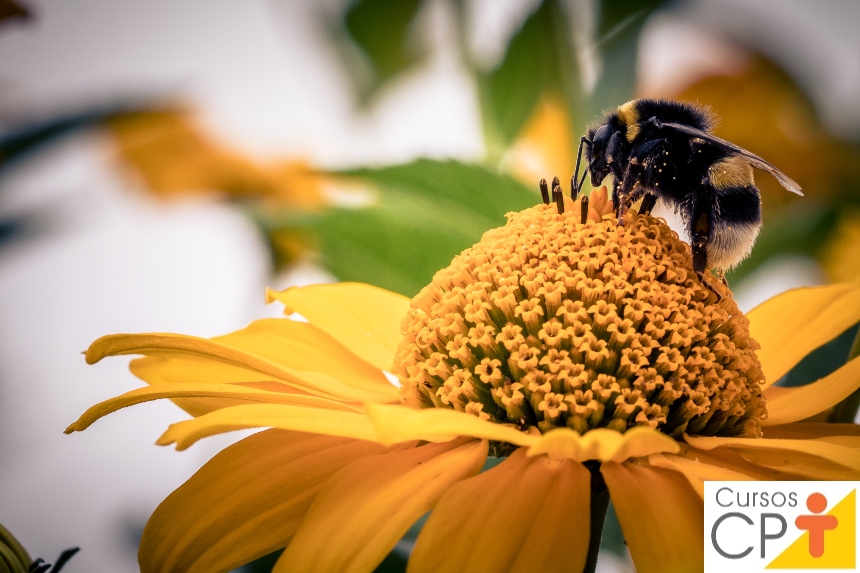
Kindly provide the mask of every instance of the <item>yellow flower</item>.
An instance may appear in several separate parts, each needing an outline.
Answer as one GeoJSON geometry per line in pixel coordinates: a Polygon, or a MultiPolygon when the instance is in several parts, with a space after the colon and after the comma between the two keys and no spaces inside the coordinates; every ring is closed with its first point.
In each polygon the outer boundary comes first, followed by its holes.
{"type": "Polygon", "coordinates": [[[124,114],[111,119],[107,125],[114,137],[120,157],[134,169],[150,190],[159,195],[167,197],[179,195],[218,192],[237,197],[256,197],[303,208],[315,208],[323,202],[322,178],[307,162],[300,160],[283,161],[273,165],[260,165],[247,158],[223,148],[205,135],[192,121],[188,113],[174,110],[158,110],[124,114]]]}
{"type": "Polygon", "coordinates": [[[824,249],[822,263],[829,278],[834,282],[848,282],[860,279],[860,231],[860,209],[850,209],[842,213],[837,223],[834,235],[824,249]]]}
{"type": "Polygon", "coordinates": [[[271,318],[213,340],[172,334],[113,335],[96,340],[85,355],[90,364],[110,355],[143,354],[130,368],[149,385],[92,407],[66,431],[83,430],[100,417],[128,405],[169,397],[195,417],[171,425],[157,443],[184,449],[203,437],[243,428],[268,428],[223,450],[161,504],[146,526],[139,553],[142,572],[226,571],[285,546],[274,571],[372,571],[418,518],[432,510],[410,558],[409,571],[582,571],[589,554],[591,513],[602,509],[591,500],[610,495],[639,573],[700,571],[703,558],[703,482],[712,479],[860,479],[860,433],[855,425],[799,422],[838,403],[860,386],[860,360],[855,359],[812,385],[790,389],[771,385],[810,352],[860,320],[860,284],[793,290],[762,304],[745,318],[720,284],[721,301],[695,278],[687,249],[662,220],[638,216],[617,227],[602,189],[594,194],[585,224],[577,202],[558,215],[554,204],[510,214],[507,227],[487,232],[481,242],[457,257],[413,301],[368,285],[344,284],[295,288],[269,294],[309,322],[271,318]],[[507,458],[488,472],[479,473],[490,450],[507,458]]]}
{"type": "Polygon", "coordinates": [[[517,138],[502,158],[502,164],[515,177],[531,188],[534,183],[546,174],[572,173],[574,168],[573,162],[576,150],[570,127],[570,119],[564,104],[558,97],[546,97],[540,102],[517,138]]]}

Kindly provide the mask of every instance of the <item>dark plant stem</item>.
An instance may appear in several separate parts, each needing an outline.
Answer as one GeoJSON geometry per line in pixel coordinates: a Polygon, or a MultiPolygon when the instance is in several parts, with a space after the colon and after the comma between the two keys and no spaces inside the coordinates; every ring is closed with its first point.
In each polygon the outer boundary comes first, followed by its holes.
{"type": "Polygon", "coordinates": [[[586,462],[585,464],[591,474],[590,524],[590,532],[588,552],[583,573],[594,573],[596,569],[603,529],[610,497],[604,480],[600,471],[600,464],[596,462],[586,462]]]}
{"type": "MultiPolygon", "coordinates": [[[[858,408],[860,408],[860,389],[858,389],[832,408],[828,414],[827,421],[831,423],[853,423],[857,414],[858,408]]],[[[860,331],[859,329],[845,363],[849,362],[860,355],[860,331]]]]}

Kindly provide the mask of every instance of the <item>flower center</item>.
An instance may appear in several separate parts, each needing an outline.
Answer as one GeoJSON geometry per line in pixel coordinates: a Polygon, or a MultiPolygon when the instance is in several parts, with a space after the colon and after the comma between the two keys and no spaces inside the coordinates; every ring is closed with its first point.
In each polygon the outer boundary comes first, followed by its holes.
{"type": "Polygon", "coordinates": [[[405,382],[402,389],[405,403],[417,407],[453,408],[493,421],[546,432],[564,426],[581,433],[604,426],[622,432],[635,425],[651,426],[679,439],[684,432],[703,435],[760,436],[760,419],[767,415],[760,385],[764,380],[746,320],[726,290],[721,301],[695,277],[687,245],[661,219],[639,216],[619,228],[603,190],[593,194],[587,222],[582,223],[579,202],[559,214],[555,203],[508,214],[507,226],[487,232],[479,243],[459,255],[415,297],[401,327],[404,335],[396,356],[394,370],[405,382]]]}

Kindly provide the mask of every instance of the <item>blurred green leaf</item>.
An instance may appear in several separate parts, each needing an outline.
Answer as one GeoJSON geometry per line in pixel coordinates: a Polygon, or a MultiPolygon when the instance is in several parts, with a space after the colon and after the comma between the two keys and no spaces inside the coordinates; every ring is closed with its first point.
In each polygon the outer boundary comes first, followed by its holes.
{"type": "Polygon", "coordinates": [[[411,297],[429,282],[435,273],[448,265],[454,256],[477,242],[485,231],[503,225],[505,213],[535,205],[538,196],[510,177],[494,173],[484,168],[452,161],[438,161],[423,159],[404,165],[338,173],[372,182],[378,190],[378,202],[367,208],[335,208],[316,220],[312,226],[318,237],[324,265],[341,280],[367,282],[411,297]]]}
{"type": "Polygon", "coordinates": [[[572,81],[576,83],[574,92],[578,90],[578,71],[571,47],[567,19],[562,13],[562,9],[555,0],[545,1],[527,18],[518,32],[514,35],[498,68],[478,80],[482,93],[482,105],[488,130],[498,139],[498,144],[505,148],[517,136],[544,94],[552,91],[562,96],[571,91],[566,84],[572,81]]]}
{"type": "Polygon", "coordinates": [[[602,111],[623,104],[634,96],[636,84],[636,71],[638,47],[641,32],[647,19],[656,9],[665,4],[666,0],[612,0],[600,2],[599,7],[600,13],[596,44],[601,72],[590,95],[588,108],[584,118],[586,123],[602,115],[602,111]]]}
{"type": "Polygon", "coordinates": [[[345,15],[345,24],[346,32],[368,59],[371,65],[373,76],[369,89],[370,93],[393,76],[409,67],[419,59],[421,54],[409,45],[409,29],[422,4],[422,0],[358,0],[350,5],[345,15]]]}
{"type": "Polygon", "coordinates": [[[586,38],[581,41],[574,37],[571,8],[558,0],[546,0],[528,17],[521,28],[512,38],[501,65],[490,73],[479,78],[482,109],[489,148],[497,154],[509,145],[520,132],[542,98],[548,94],[558,95],[567,104],[572,132],[578,134],[603,111],[630,100],[634,96],[639,38],[646,20],[656,9],[665,4],[667,0],[617,0],[600,2],[597,38],[586,38]],[[594,50],[601,72],[592,91],[586,94],[579,60],[575,51],[578,45],[588,46],[594,50]]]}

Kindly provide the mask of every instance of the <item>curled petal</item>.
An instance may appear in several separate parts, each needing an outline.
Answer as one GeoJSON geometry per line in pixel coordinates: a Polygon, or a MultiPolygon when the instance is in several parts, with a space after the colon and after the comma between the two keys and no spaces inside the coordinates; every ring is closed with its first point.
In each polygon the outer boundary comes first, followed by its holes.
{"type": "Polygon", "coordinates": [[[103,337],[95,341],[86,352],[87,363],[93,364],[106,356],[126,354],[143,354],[149,356],[169,356],[190,357],[217,362],[256,373],[257,379],[264,377],[277,379],[300,390],[323,397],[354,401],[393,401],[397,399],[397,391],[385,378],[382,372],[359,359],[327,335],[309,325],[283,319],[269,319],[253,323],[244,330],[211,340],[176,334],[122,334],[103,337]]]}
{"type": "Polygon", "coordinates": [[[762,346],[758,352],[767,384],[773,384],[813,350],[833,339],[860,320],[860,282],[844,284],[837,284],[818,287],[793,289],[766,301],[747,313],[750,324],[750,335],[762,346]]]}
{"type": "Polygon", "coordinates": [[[849,423],[794,423],[790,424],[782,425],[768,427],[764,432],[764,437],[768,439],[774,438],[793,439],[818,439],[851,437],[855,439],[860,439],[860,425],[849,423]]]}
{"type": "Polygon", "coordinates": [[[199,417],[171,425],[156,443],[160,445],[176,444],[177,450],[183,450],[202,438],[235,430],[251,428],[274,428],[379,442],[378,434],[367,416],[362,413],[288,405],[254,404],[221,409],[199,417]]]}
{"type": "Polygon", "coordinates": [[[708,450],[719,448],[728,448],[738,451],[744,455],[746,451],[761,451],[770,452],[789,459],[796,454],[801,458],[810,456],[831,462],[856,472],[860,472],[860,450],[818,439],[761,439],[739,438],[704,437],[685,436],[685,440],[697,449],[708,450]]]}
{"type": "Polygon", "coordinates": [[[360,411],[357,406],[313,396],[286,392],[277,392],[236,384],[175,383],[171,384],[139,388],[92,406],[74,423],[65,430],[67,434],[76,431],[83,431],[98,419],[122,408],[162,398],[177,399],[195,398],[210,399],[227,399],[242,403],[283,404],[348,411],[360,411]]]}
{"type": "Polygon", "coordinates": [[[329,334],[358,356],[381,370],[391,369],[397,347],[401,340],[400,323],[409,308],[410,300],[403,296],[374,286],[358,283],[340,283],[338,284],[295,287],[280,292],[267,290],[267,301],[278,300],[285,305],[287,314],[297,312],[310,321],[312,325],[329,334]]]}
{"type": "Polygon", "coordinates": [[[860,386],[860,357],[856,357],[829,375],[815,382],[802,386],[789,388],[776,386],[770,386],[764,391],[767,402],[768,417],[762,421],[762,426],[772,426],[785,424],[808,418],[833,406],[843,400],[860,386]]]}

